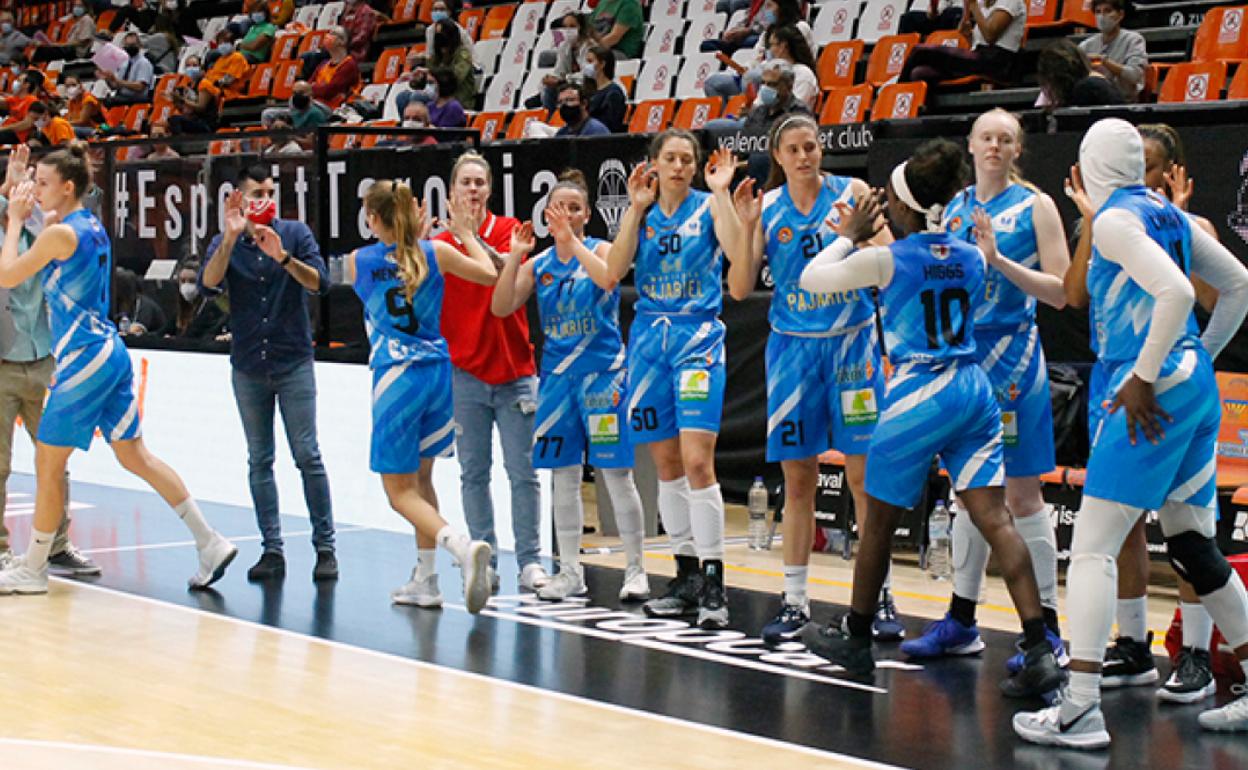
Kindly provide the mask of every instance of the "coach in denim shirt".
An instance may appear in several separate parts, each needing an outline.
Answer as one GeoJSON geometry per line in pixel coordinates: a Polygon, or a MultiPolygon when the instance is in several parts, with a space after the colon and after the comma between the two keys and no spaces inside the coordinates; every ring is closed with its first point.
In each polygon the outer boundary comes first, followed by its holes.
{"type": "Polygon", "coordinates": [[[317,552],[314,580],[336,579],[338,567],[334,553],[334,531],[330,491],[316,436],[316,396],[311,325],[308,318],[307,291],[322,293],[328,286],[327,270],[311,230],[302,222],[276,219],[275,182],[263,166],[246,169],[226,204],[225,231],[212,240],[200,281],[205,292],[220,293],[222,284],[229,290],[231,309],[233,388],[247,440],[250,488],[262,537],[263,555],[247,574],[250,580],[281,578],[285,572],[277,489],[273,475],[275,406],[279,407],[292,454],[300,471],[313,530],[312,540],[317,552]]]}

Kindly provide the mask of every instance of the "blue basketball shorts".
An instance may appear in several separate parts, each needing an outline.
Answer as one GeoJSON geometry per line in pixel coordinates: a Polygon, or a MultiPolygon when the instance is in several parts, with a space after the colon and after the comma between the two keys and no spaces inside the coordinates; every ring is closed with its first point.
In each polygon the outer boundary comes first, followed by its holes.
{"type": "Polygon", "coordinates": [[[534,468],[557,468],[588,463],[601,468],[631,468],[633,464],[633,451],[627,428],[626,368],[590,373],[543,374],[539,384],[533,457],[534,468]]]}

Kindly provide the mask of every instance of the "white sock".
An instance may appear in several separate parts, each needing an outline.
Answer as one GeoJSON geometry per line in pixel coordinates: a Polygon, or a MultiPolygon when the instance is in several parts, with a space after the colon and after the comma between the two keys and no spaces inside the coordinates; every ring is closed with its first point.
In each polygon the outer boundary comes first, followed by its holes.
{"type": "Polygon", "coordinates": [[[1223,587],[1201,597],[1202,603],[1232,650],[1248,643],[1248,595],[1238,573],[1232,571],[1230,579],[1223,587]]]}
{"type": "Polygon", "coordinates": [[[32,528],[32,538],[24,558],[26,566],[37,572],[46,567],[54,538],[56,532],[44,532],[32,528]]]}
{"type": "Polygon", "coordinates": [[[436,537],[437,543],[448,551],[453,557],[458,565],[462,566],[466,563],[470,541],[468,536],[453,529],[450,525],[446,525],[438,532],[436,537]]]}
{"type": "Polygon", "coordinates": [[[694,546],[691,525],[691,511],[690,492],[686,476],[674,480],[658,482],[658,502],[660,518],[669,537],[673,554],[680,555],[696,556],[697,552],[694,546]]]}
{"type": "Polygon", "coordinates": [[[1098,703],[1100,699],[1100,690],[1102,675],[1097,673],[1070,671],[1069,688],[1070,699],[1080,710],[1091,704],[1098,703]]]}
{"type": "Polygon", "coordinates": [[[583,530],[583,508],[581,496],[582,467],[578,465],[552,469],[552,499],[553,517],[561,571],[565,568],[574,569],[579,563],[580,549],[583,530]]]}
{"type": "Polygon", "coordinates": [[[644,524],[642,502],[634,480],[632,470],[625,468],[600,469],[614,510],[616,524],[627,555],[628,566],[641,566],[643,555],[644,524]]]}
{"type": "Polygon", "coordinates": [[[1070,658],[1081,661],[1096,662],[1103,661],[1105,647],[1109,638],[1115,614],[1117,569],[1115,559],[1105,554],[1075,552],[1068,570],[1068,584],[1077,588],[1067,596],[1070,640],[1070,658]]]}
{"type": "Polygon", "coordinates": [[[951,543],[953,567],[953,588],[956,595],[968,600],[978,602],[980,598],[984,577],[990,554],[990,549],[984,537],[973,523],[970,514],[959,506],[951,528],[951,543]]]}
{"type": "Polygon", "coordinates": [[[805,565],[795,566],[785,564],[783,568],[784,574],[784,586],[785,602],[790,605],[797,606],[804,606],[807,602],[807,592],[809,567],[805,565]]]}
{"type": "Polygon", "coordinates": [[[719,484],[714,484],[709,487],[690,491],[690,518],[697,557],[702,560],[722,560],[724,551],[724,505],[719,484]]]}
{"type": "Polygon", "coordinates": [[[1042,606],[1056,610],[1058,606],[1056,537],[1050,513],[1051,508],[1047,507],[1029,516],[1015,516],[1014,521],[1015,527],[1025,542],[1030,554],[1039,591],[1042,606]]]}
{"type": "Polygon", "coordinates": [[[886,570],[881,589],[881,599],[884,593],[891,591],[891,554],[890,557],[890,561],[886,570]]]}
{"type": "Polygon", "coordinates": [[[210,542],[215,533],[204,517],[194,498],[188,498],[173,509],[178,514],[191,533],[196,543],[197,547],[202,548],[210,542]]]}
{"type": "Polygon", "coordinates": [[[1204,605],[1200,603],[1194,603],[1180,602],[1182,620],[1183,646],[1208,651],[1210,644],[1213,627],[1213,620],[1204,605]]]}
{"type": "Polygon", "coordinates": [[[436,574],[436,548],[426,549],[422,548],[418,548],[418,555],[416,575],[416,580],[424,580],[436,574]]]}
{"type": "MultiPolygon", "coordinates": [[[[1141,597],[1124,599],[1120,598],[1117,601],[1117,611],[1116,615],[1118,631],[1118,636],[1127,638],[1143,643],[1147,637],[1147,596],[1141,597]]],[[[1183,614],[1184,627],[1186,630],[1187,618],[1187,613],[1185,608],[1183,614]]]]}

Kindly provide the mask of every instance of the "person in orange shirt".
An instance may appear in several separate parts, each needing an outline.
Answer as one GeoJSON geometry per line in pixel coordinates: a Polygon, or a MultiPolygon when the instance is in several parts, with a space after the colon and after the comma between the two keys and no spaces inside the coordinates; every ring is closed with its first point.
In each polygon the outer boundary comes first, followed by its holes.
{"type": "Polygon", "coordinates": [[[64,78],[59,87],[60,94],[65,99],[67,112],[66,117],[78,135],[88,136],[107,121],[102,104],[95,96],[82,86],[77,77],[69,75],[64,78]]]}
{"type": "Polygon", "coordinates": [[[332,27],[325,43],[325,49],[330,56],[318,66],[309,81],[311,85],[313,97],[332,109],[336,109],[344,104],[360,81],[360,73],[356,60],[348,53],[348,39],[345,30],[340,27],[332,27]]]}
{"type": "Polygon", "coordinates": [[[234,49],[233,43],[219,44],[218,50],[222,52],[199,82],[197,90],[193,98],[188,94],[180,100],[190,106],[193,113],[210,126],[215,124],[223,99],[240,96],[245,89],[250,66],[244,56],[234,49]]]}
{"type": "Polygon", "coordinates": [[[5,97],[3,101],[7,114],[0,126],[0,144],[10,144],[25,143],[28,139],[34,122],[28,115],[28,111],[44,91],[45,78],[42,72],[33,69],[25,71],[19,80],[17,91],[14,95],[5,97]]]}
{"type": "Polygon", "coordinates": [[[44,102],[35,102],[29,107],[28,116],[33,122],[33,128],[38,132],[28,140],[32,146],[54,147],[66,144],[74,140],[76,136],[73,127],[68,120],[54,114],[44,102]]]}

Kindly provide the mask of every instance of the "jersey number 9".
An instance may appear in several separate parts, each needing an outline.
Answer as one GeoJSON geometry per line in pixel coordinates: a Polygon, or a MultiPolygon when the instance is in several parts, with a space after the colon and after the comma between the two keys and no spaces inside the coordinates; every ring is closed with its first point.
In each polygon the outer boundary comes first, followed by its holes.
{"type": "Polygon", "coordinates": [[[386,291],[385,298],[387,311],[394,320],[396,329],[406,334],[415,334],[420,328],[419,321],[416,316],[414,308],[400,287],[395,286],[386,291]]]}

